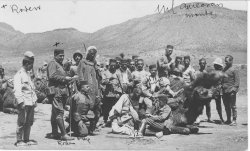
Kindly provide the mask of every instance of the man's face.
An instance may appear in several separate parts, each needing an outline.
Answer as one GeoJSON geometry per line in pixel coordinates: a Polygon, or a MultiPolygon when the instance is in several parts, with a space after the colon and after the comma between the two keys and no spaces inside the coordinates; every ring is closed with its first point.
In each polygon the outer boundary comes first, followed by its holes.
{"type": "Polygon", "coordinates": [[[55,60],[59,63],[62,64],[64,59],[64,54],[57,54],[59,55],[55,56],[55,60]]]}
{"type": "Polygon", "coordinates": [[[116,68],[117,64],[115,62],[111,62],[109,66],[110,70],[116,70],[116,68]]]}
{"type": "Polygon", "coordinates": [[[165,51],[165,56],[170,56],[172,54],[173,50],[174,49],[168,48],[166,48],[165,51]]]}
{"type": "Polygon", "coordinates": [[[81,55],[77,54],[76,54],[74,58],[75,62],[78,63],[79,63],[82,58],[81,55]]]}
{"type": "Polygon", "coordinates": [[[127,69],[127,63],[122,63],[121,66],[122,69],[125,70],[127,69]]]}
{"type": "Polygon", "coordinates": [[[190,59],[184,59],[184,64],[187,68],[190,64],[190,59]]]}
{"type": "Polygon", "coordinates": [[[26,70],[29,71],[33,69],[33,63],[30,63],[26,64],[26,70]]]}
{"type": "Polygon", "coordinates": [[[82,84],[81,89],[80,91],[83,93],[87,93],[90,92],[90,87],[87,85],[83,85],[82,84]]]}
{"type": "Polygon", "coordinates": [[[143,70],[144,65],[143,61],[138,61],[137,68],[139,71],[143,70]]]}
{"type": "Polygon", "coordinates": [[[225,59],[225,65],[228,67],[232,65],[233,61],[231,60],[230,62],[230,60],[227,56],[225,59]]]}
{"type": "Polygon", "coordinates": [[[153,68],[149,70],[150,73],[152,77],[155,77],[156,75],[157,69],[155,68],[153,68]]]}
{"type": "Polygon", "coordinates": [[[3,76],[4,74],[4,69],[2,68],[0,68],[0,76],[3,76]]]}
{"type": "Polygon", "coordinates": [[[132,61],[130,63],[130,68],[131,70],[135,70],[135,63],[136,62],[132,61]]]}
{"type": "Polygon", "coordinates": [[[86,59],[90,61],[94,61],[96,56],[96,53],[90,50],[88,54],[87,55],[86,59]]]}
{"type": "Polygon", "coordinates": [[[139,90],[135,92],[134,91],[134,95],[137,99],[138,98],[141,96],[142,92],[143,91],[139,90]]]}
{"type": "Polygon", "coordinates": [[[182,60],[179,58],[177,59],[176,60],[176,64],[181,64],[182,60]]]}
{"type": "Polygon", "coordinates": [[[203,60],[201,60],[199,64],[201,69],[205,69],[206,65],[206,62],[203,60]]]}

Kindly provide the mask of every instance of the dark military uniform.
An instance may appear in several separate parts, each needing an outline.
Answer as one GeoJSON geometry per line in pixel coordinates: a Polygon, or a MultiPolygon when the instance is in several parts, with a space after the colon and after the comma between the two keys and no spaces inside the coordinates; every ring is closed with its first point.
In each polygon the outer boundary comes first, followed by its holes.
{"type": "Polygon", "coordinates": [[[48,79],[48,87],[54,89],[55,93],[56,94],[48,95],[48,98],[51,103],[52,101],[52,112],[51,117],[52,133],[57,133],[57,124],[58,124],[57,120],[59,119],[63,119],[64,111],[64,106],[66,102],[68,96],[68,92],[66,84],[66,73],[64,70],[62,65],[58,63],[54,60],[52,60],[48,65],[47,71],[48,79]]]}
{"type": "Polygon", "coordinates": [[[88,127],[91,127],[90,129],[90,130],[94,129],[90,126],[95,126],[93,125],[92,125],[94,117],[93,111],[91,115],[90,109],[91,97],[88,95],[77,92],[77,93],[73,95],[71,101],[72,101],[71,108],[71,117],[72,119],[71,124],[73,132],[78,136],[84,137],[88,135],[88,127]],[[85,123],[90,122],[90,125],[85,123]]]}

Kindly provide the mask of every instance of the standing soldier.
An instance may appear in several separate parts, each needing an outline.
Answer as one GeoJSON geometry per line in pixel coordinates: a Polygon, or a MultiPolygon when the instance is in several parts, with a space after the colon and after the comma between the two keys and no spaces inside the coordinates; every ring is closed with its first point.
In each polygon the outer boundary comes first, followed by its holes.
{"type": "Polygon", "coordinates": [[[165,55],[166,57],[159,58],[161,59],[157,61],[157,67],[159,78],[162,77],[168,77],[168,75],[167,75],[169,71],[170,71],[170,66],[174,61],[171,57],[173,50],[173,46],[171,45],[167,45],[166,49],[165,50],[165,55]],[[167,70],[168,72],[166,72],[167,70]]]}
{"type": "MultiPolygon", "coordinates": [[[[96,125],[97,121],[98,122],[100,114],[100,108],[101,95],[99,89],[99,85],[97,77],[96,66],[95,64],[96,60],[95,60],[97,52],[97,48],[95,46],[91,46],[87,48],[87,52],[86,59],[81,60],[78,66],[77,71],[77,75],[79,76],[79,80],[82,81],[88,81],[89,86],[91,91],[89,94],[89,97],[90,95],[92,101],[90,107],[90,108],[95,114],[95,123],[92,123],[96,125]]],[[[95,130],[93,129],[94,130],[89,130],[92,132],[95,130]]],[[[95,126],[91,126],[92,128],[94,127],[95,129],[95,126]]]]}
{"type": "Polygon", "coordinates": [[[238,91],[240,82],[239,75],[238,71],[233,67],[232,66],[233,62],[233,58],[231,55],[227,55],[225,58],[225,65],[226,65],[223,71],[226,75],[227,76],[223,78],[222,86],[223,88],[223,101],[225,108],[227,116],[227,121],[224,123],[229,124],[232,126],[236,126],[237,111],[236,108],[236,95],[238,91]],[[231,109],[232,111],[233,116],[233,120],[231,123],[231,109]]]}
{"type": "MultiPolygon", "coordinates": [[[[30,51],[26,51],[24,54],[24,58],[30,59],[33,60],[34,63],[34,54],[30,51]]],[[[32,81],[35,77],[35,74],[33,66],[32,69],[29,71],[27,72],[30,74],[32,81]]]]}
{"type": "Polygon", "coordinates": [[[195,72],[194,68],[190,65],[190,56],[184,56],[184,65],[185,67],[182,74],[183,75],[184,83],[185,81],[186,85],[190,85],[193,80],[194,82],[195,76],[195,72]]]}
{"type": "Polygon", "coordinates": [[[118,79],[118,78],[122,79],[121,78],[120,72],[117,71],[116,66],[116,60],[112,59],[110,59],[109,68],[108,70],[104,72],[102,79],[102,86],[103,84],[105,88],[103,94],[104,98],[103,100],[103,104],[102,108],[103,114],[104,123],[106,124],[107,122],[109,113],[112,108],[112,106],[116,104],[117,101],[122,93],[122,91],[119,84],[118,79]]]}
{"type": "Polygon", "coordinates": [[[48,65],[47,71],[48,77],[48,88],[49,86],[48,98],[52,104],[51,124],[52,128],[52,133],[48,136],[49,138],[58,139],[60,136],[58,132],[58,127],[60,128],[61,134],[61,139],[64,140],[73,140],[73,138],[72,138],[66,134],[63,117],[64,113],[65,104],[68,97],[68,92],[67,85],[69,81],[71,81],[72,77],[66,76],[66,73],[63,68],[64,52],[64,50],[60,49],[55,49],[54,52],[54,60],[51,61],[48,65]]]}
{"type": "Polygon", "coordinates": [[[37,142],[29,139],[31,127],[33,125],[34,119],[34,108],[37,104],[37,97],[35,92],[35,88],[33,83],[31,77],[28,72],[29,71],[33,69],[34,59],[28,58],[24,58],[22,64],[22,68],[15,74],[14,79],[14,94],[17,100],[18,104],[18,111],[19,109],[17,124],[17,141],[15,144],[16,146],[35,145],[37,144],[37,142]]]}

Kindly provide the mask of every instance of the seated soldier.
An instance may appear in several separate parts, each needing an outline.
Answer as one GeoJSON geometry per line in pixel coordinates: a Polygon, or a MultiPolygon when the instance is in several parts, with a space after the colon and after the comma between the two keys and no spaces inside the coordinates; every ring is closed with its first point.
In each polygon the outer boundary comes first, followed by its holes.
{"type": "Polygon", "coordinates": [[[156,65],[151,65],[149,66],[150,76],[146,77],[142,82],[141,89],[142,87],[142,93],[143,93],[141,98],[140,99],[139,103],[147,105],[146,106],[146,114],[150,114],[151,113],[152,105],[153,102],[155,97],[157,97],[154,94],[156,91],[157,84],[159,80],[158,76],[157,75],[157,70],[156,65]]]}
{"type": "Polygon", "coordinates": [[[161,98],[154,102],[152,113],[153,114],[148,114],[148,117],[142,120],[142,123],[138,133],[138,137],[142,137],[144,133],[145,136],[155,136],[159,138],[163,136],[163,134],[169,134],[170,130],[169,129],[170,125],[170,121],[168,121],[169,117],[172,116],[171,109],[166,103],[167,103],[167,98],[165,95],[165,98],[161,98]]]}
{"type": "Polygon", "coordinates": [[[70,114],[71,118],[71,124],[70,121],[70,119],[67,119],[66,121],[70,123],[71,126],[72,130],[76,136],[82,137],[86,137],[89,134],[93,134],[93,125],[94,113],[90,111],[90,107],[91,99],[89,95],[88,94],[90,90],[87,81],[80,81],[78,85],[78,91],[73,95],[71,100],[70,100],[72,104],[71,105],[71,110],[70,114]]]}
{"type": "Polygon", "coordinates": [[[118,101],[112,108],[109,114],[109,120],[111,120],[112,124],[112,131],[113,133],[130,135],[134,136],[135,134],[134,128],[136,127],[139,120],[139,117],[137,112],[139,107],[139,99],[142,92],[140,88],[135,88],[132,93],[128,94],[123,94],[118,101]]]}

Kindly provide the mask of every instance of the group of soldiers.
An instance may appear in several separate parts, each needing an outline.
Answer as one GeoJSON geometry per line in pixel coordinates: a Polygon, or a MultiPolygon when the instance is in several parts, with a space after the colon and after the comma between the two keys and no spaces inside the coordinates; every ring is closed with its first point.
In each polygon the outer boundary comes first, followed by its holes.
{"type": "MultiPolygon", "coordinates": [[[[167,45],[165,49],[165,56],[161,58],[154,64],[149,65],[147,69],[144,64],[144,60],[138,56],[132,56],[132,58],[125,58],[123,54],[113,59],[109,59],[108,64],[101,63],[96,60],[97,52],[97,48],[94,46],[87,47],[86,55],[77,50],[73,55],[73,63],[69,62],[63,63],[64,59],[64,49],[54,49],[54,59],[48,63],[44,62],[43,66],[38,69],[37,76],[34,76],[34,54],[28,51],[24,55],[22,67],[14,77],[14,93],[18,117],[17,140],[16,145],[19,146],[30,144],[37,144],[37,142],[29,139],[30,129],[33,123],[34,117],[34,110],[37,105],[37,101],[52,104],[51,119],[51,124],[52,132],[47,135],[48,138],[67,140],[75,139],[67,134],[73,132],[74,136],[84,137],[88,135],[93,135],[96,129],[100,124],[103,127],[111,127],[113,133],[129,135],[133,137],[142,137],[145,135],[154,135],[159,137],[170,132],[168,118],[172,115],[172,111],[176,109],[175,102],[178,95],[183,92],[183,89],[173,90],[172,87],[176,80],[182,82],[186,86],[191,86],[194,81],[204,73],[208,72],[205,58],[200,58],[199,63],[200,68],[196,71],[192,66],[190,56],[181,57],[177,56],[173,60],[172,55],[174,48],[172,45],[167,45]],[[67,129],[64,124],[64,110],[70,111],[69,117],[65,120],[70,124],[67,129]],[[99,124],[99,118],[103,116],[103,123],[99,124]],[[57,132],[59,127],[61,133],[57,132]],[[166,99],[157,99],[161,97],[166,99]]],[[[238,72],[233,66],[233,58],[230,54],[225,57],[225,67],[221,58],[216,58],[213,64],[215,70],[224,74],[223,78],[216,84],[216,91],[214,98],[216,102],[216,106],[221,122],[235,126],[237,117],[236,104],[236,97],[239,87],[239,76],[238,72]],[[222,116],[221,97],[224,104],[227,117],[225,122],[222,116]],[[231,119],[231,111],[233,119],[231,119]]],[[[209,102],[206,107],[208,122],[211,122],[211,108],[209,102]]],[[[2,86],[5,80],[1,81],[2,86]]]]}

